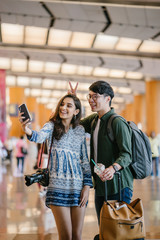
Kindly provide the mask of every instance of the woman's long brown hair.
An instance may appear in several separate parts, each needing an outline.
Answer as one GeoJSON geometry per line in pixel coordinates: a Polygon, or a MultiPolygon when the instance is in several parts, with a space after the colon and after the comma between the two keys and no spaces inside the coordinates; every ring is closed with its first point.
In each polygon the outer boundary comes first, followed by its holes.
{"type": "Polygon", "coordinates": [[[79,113],[76,115],[74,115],[71,121],[72,127],[75,128],[79,123],[81,116],[81,104],[80,100],[74,95],[68,94],[66,95],[59,100],[61,101],[59,101],[54,114],[50,119],[54,124],[54,130],[53,135],[55,139],[60,140],[60,139],[63,135],[65,132],[65,128],[62,122],[62,120],[59,115],[59,109],[61,105],[65,98],[72,98],[74,102],[76,110],[77,109],[79,109],[79,113]]]}

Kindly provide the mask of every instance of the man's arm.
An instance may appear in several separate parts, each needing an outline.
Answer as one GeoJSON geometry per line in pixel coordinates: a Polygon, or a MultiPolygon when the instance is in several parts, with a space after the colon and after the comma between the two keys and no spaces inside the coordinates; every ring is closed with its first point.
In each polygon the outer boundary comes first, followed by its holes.
{"type": "Polygon", "coordinates": [[[86,132],[90,134],[91,132],[92,125],[92,121],[93,121],[97,114],[93,114],[80,120],[80,124],[84,127],[85,131],[86,132]]]}
{"type": "Polygon", "coordinates": [[[113,130],[117,145],[118,145],[119,151],[119,155],[115,162],[110,166],[104,170],[103,174],[101,176],[102,181],[111,180],[113,177],[116,171],[118,171],[126,167],[131,163],[132,159],[131,137],[131,131],[129,127],[125,122],[118,118],[114,120],[113,125],[113,130]]]}

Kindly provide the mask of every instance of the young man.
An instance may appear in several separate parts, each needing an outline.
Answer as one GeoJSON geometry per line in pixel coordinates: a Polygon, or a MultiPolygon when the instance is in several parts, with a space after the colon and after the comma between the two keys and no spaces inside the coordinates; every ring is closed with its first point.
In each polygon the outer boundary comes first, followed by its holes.
{"type": "Polygon", "coordinates": [[[114,96],[114,93],[112,88],[107,82],[103,81],[97,81],[92,84],[89,88],[88,100],[92,111],[96,113],[89,116],[81,120],[81,123],[84,127],[86,132],[91,133],[90,152],[90,156],[95,162],[105,164],[105,169],[100,179],[94,172],[94,165],[91,161],[91,168],[95,186],[95,204],[98,220],[99,223],[100,211],[104,201],[104,181],[109,180],[107,185],[108,189],[108,200],[118,200],[118,184],[117,177],[113,177],[116,171],[121,170],[122,188],[121,194],[122,196],[122,200],[130,203],[132,197],[133,185],[133,177],[131,172],[129,166],[132,160],[131,157],[132,150],[131,149],[131,135],[130,130],[126,124],[120,118],[116,118],[113,122],[113,126],[114,135],[116,140],[113,144],[109,138],[107,132],[107,123],[110,117],[114,113],[114,109],[111,106],[111,102],[114,96]]]}
{"type": "MultiPolygon", "coordinates": [[[[133,193],[133,176],[130,170],[129,166],[132,161],[131,136],[131,130],[123,120],[117,117],[113,122],[112,126],[114,133],[115,141],[114,143],[109,139],[107,131],[107,124],[110,117],[114,112],[114,110],[111,106],[111,102],[114,96],[114,93],[112,88],[107,82],[103,81],[95,81],[89,88],[89,93],[87,97],[93,114],[83,119],[79,122],[84,126],[86,132],[91,133],[90,150],[90,159],[92,159],[97,163],[101,163],[105,165],[105,169],[100,179],[94,172],[94,165],[91,160],[91,167],[92,175],[94,180],[95,192],[95,204],[98,221],[99,224],[100,218],[100,211],[104,202],[105,185],[104,183],[107,179],[107,186],[108,200],[119,200],[118,189],[118,183],[117,176],[113,177],[116,171],[121,170],[121,197],[123,202],[124,201],[130,204],[133,193]]],[[[70,84],[72,93],[76,95],[77,84],[74,90],[70,84]]],[[[97,234],[94,239],[99,239],[97,234]]]]}

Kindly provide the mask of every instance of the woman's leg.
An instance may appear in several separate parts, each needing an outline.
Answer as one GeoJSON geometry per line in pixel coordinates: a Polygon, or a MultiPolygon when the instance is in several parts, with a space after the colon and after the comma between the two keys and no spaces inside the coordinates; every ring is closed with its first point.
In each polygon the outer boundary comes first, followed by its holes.
{"type": "Polygon", "coordinates": [[[71,212],[70,207],[65,207],[50,205],[50,207],[54,216],[56,223],[57,228],[59,237],[59,240],[72,240],[72,229],[71,216],[71,212]]]}
{"type": "Polygon", "coordinates": [[[72,229],[72,240],[81,240],[83,226],[85,213],[86,208],[85,206],[83,207],[71,207],[71,213],[72,229]]]}

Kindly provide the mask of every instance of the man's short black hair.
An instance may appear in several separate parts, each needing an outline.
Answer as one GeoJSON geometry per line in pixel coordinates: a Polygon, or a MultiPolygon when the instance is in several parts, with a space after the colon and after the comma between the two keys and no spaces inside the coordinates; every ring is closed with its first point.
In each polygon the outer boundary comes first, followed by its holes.
{"type": "Polygon", "coordinates": [[[95,93],[99,93],[100,95],[104,94],[103,95],[109,96],[111,97],[111,101],[112,100],[114,96],[114,92],[112,88],[109,83],[108,83],[104,81],[97,81],[93,83],[89,88],[89,90],[95,92],[95,93]]]}

